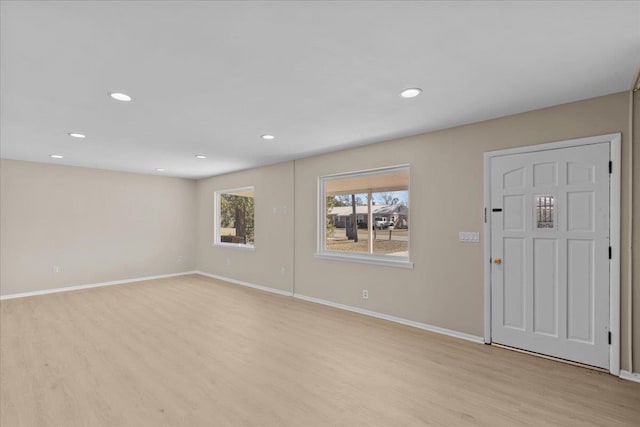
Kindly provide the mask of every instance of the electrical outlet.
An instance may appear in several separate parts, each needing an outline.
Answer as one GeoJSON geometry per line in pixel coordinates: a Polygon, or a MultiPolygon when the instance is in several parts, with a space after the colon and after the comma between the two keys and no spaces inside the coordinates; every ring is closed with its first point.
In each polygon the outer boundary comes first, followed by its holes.
{"type": "Polygon", "coordinates": [[[181,262],[183,260],[183,256],[181,255],[180,254],[177,258],[178,262],[181,262]]]}
{"type": "Polygon", "coordinates": [[[286,268],[287,267],[283,266],[281,268],[281,275],[283,275],[283,277],[286,273],[286,268]]]}
{"type": "Polygon", "coordinates": [[[362,292],[362,298],[364,299],[368,299],[369,297],[368,291],[367,289],[363,289],[362,292]]]}
{"type": "Polygon", "coordinates": [[[226,265],[229,265],[227,266],[231,265],[231,260],[230,258],[226,258],[226,265]]]}

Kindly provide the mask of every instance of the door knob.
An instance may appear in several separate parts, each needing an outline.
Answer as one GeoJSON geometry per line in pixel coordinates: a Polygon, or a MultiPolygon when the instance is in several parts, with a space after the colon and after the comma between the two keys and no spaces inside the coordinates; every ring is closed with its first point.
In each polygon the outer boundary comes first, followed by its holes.
{"type": "Polygon", "coordinates": [[[502,259],[500,258],[496,258],[495,257],[494,262],[496,265],[500,265],[502,263],[502,259]]]}

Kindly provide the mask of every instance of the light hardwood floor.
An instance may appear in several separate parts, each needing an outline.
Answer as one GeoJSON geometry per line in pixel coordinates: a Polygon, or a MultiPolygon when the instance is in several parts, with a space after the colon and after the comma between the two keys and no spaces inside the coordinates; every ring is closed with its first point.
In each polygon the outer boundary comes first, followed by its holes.
{"type": "Polygon", "coordinates": [[[0,426],[71,426],[309,426],[520,425],[640,425],[640,385],[607,374],[481,344],[476,344],[344,311],[193,275],[159,280],[2,301],[0,305],[0,426]]]}

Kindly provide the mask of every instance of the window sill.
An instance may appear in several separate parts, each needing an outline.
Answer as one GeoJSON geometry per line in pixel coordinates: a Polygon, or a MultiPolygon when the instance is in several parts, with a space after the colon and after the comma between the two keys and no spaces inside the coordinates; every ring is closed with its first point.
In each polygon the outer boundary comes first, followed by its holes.
{"type": "Polygon", "coordinates": [[[331,253],[325,252],[323,253],[316,253],[314,258],[322,259],[360,263],[409,269],[413,269],[414,263],[405,258],[395,259],[391,256],[385,257],[381,257],[362,255],[357,255],[337,253],[331,253]]]}
{"type": "Polygon", "coordinates": [[[237,250],[250,251],[255,251],[255,247],[254,245],[250,245],[237,243],[218,243],[214,242],[213,247],[225,248],[237,250]]]}

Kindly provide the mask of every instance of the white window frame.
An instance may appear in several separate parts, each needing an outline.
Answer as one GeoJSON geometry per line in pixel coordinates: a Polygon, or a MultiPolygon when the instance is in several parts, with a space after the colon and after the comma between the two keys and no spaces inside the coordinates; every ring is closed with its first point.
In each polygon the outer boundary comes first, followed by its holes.
{"type": "Polygon", "coordinates": [[[410,249],[411,243],[411,225],[408,229],[408,250],[409,254],[406,258],[392,255],[377,255],[366,253],[352,253],[337,251],[326,250],[326,205],[325,184],[330,181],[361,177],[369,175],[378,175],[396,172],[406,172],[409,174],[408,197],[407,203],[408,217],[412,218],[410,207],[411,201],[411,180],[410,165],[401,165],[323,176],[318,178],[317,242],[318,242],[315,258],[342,261],[371,264],[412,269],[415,265],[410,260],[411,253],[410,249]]]}
{"type": "Polygon", "coordinates": [[[247,186],[231,189],[219,190],[215,192],[214,213],[214,219],[215,223],[214,232],[214,239],[213,246],[235,249],[254,251],[255,249],[255,186],[247,186]],[[221,212],[220,214],[221,202],[220,198],[222,194],[226,194],[238,192],[243,192],[246,191],[252,191],[254,194],[254,243],[252,244],[234,243],[222,242],[220,229],[221,227],[221,212]]]}

